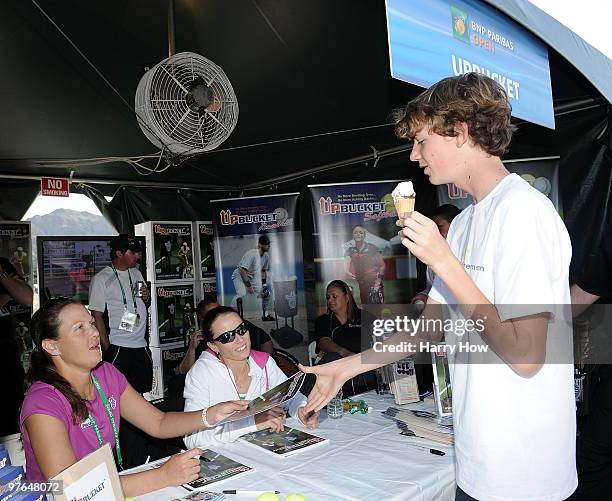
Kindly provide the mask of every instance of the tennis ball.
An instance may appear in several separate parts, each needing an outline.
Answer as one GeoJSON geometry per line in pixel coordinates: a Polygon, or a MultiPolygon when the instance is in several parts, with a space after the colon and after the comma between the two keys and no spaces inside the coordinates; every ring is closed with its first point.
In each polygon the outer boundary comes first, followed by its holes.
{"type": "Polygon", "coordinates": [[[306,497],[298,493],[291,493],[286,496],[285,501],[307,501],[306,497]]]}
{"type": "Polygon", "coordinates": [[[256,501],[281,501],[281,498],[276,494],[272,492],[264,492],[258,496],[256,501]]]}
{"type": "Polygon", "coordinates": [[[522,174],[521,177],[530,184],[534,184],[532,183],[536,180],[535,176],[529,173],[524,173],[526,174],[522,174]]]}
{"type": "Polygon", "coordinates": [[[552,185],[548,179],[544,177],[537,177],[532,184],[532,186],[540,192],[546,195],[550,193],[552,185]]]}

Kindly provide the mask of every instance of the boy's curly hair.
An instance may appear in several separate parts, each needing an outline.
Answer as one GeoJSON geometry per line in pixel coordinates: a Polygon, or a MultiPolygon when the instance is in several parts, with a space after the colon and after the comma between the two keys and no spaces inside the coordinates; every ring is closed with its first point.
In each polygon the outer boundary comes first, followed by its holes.
{"type": "Polygon", "coordinates": [[[456,137],[455,125],[460,122],[464,122],[468,125],[470,139],[490,155],[500,156],[507,151],[515,126],[511,124],[511,107],[504,89],[492,79],[484,75],[472,72],[459,76],[445,78],[432,86],[407,104],[405,108],[395,113],[396,133],[400,138],[413,139],[418,131],[426,126],[430,132],[445,136],[456,137]]]}

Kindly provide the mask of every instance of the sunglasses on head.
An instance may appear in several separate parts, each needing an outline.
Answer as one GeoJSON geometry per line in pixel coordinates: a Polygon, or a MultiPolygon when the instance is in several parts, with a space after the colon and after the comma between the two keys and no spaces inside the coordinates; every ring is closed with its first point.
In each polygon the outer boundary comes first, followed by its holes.
{"type": "Polygon", "coordinates": [[[71,298],[64,296],[59,295],[57,296],[53,296],[48,299],[43,305],[43,309],[46,309],[54,306],[60,303],[66,302],[70,300],[71,298]]]}
{"type": "Polygon", "coordinates": [[[217,337],[212,339],[215,343],[217,341],[222,344],[226,344],[230,343],[234,341],[237,335],[243,336],[248,330],[244,322],[242,322],[235,328],[229,331],[223,333],[217,337]]]}

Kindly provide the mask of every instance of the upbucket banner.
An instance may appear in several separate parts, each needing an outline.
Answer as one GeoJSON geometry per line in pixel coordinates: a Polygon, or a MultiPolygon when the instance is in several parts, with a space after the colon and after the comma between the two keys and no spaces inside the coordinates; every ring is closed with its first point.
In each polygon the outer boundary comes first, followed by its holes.
{"type": "Polygon", "coordinates": [[[416,292],[416,260],[401,243],[396,225],[397,215],[391,194],[398,181],[366,182],[309,186],[313,204],[316,283],[316,303],[318,314],[326,310],[325,288],[331,280],[340,279],[352,286],[355,299],[358,304],[381,303],[408,304],[416,292]]]}
{"type": "Polygon", "coordinates": [[[0,257],[6,258],[15,269],[16,272],[25,279],[28,283],[32,283],[32,278],[31,255],[32,251],[30,223],[17,221],[13,222],[3,220],[0,224],[0,257]]]}
{"type": "Polygon", "coordinates": [[[304,290],[302,244],[297,209],[298,193],[217,200],[212,201],[215,239],[215,255],[218,301],[222,304],[243,310],[243,317],[269,332],[271,328],[277,333],[272,335],[275,340],[282,339],[282,344],[295,345],[302,341],[296,333],[304,335],[307,331],[306,308],[304,290]],[[279,333],[285,337],[278,338],[279,333]]]}
{"type": "MultiPolygon", "coordinates": [[[[30,222],[19,222],[1,221],[0,226],[0,272],[16,273],[24,278],[27,282],[32,283],[32,265],[31,257],[32,251],[30,222]]],[[[0,296],[4,296],[0,302],[0,332],[7,339],[12,335],[16,341],[16,345],[24,370],[28,371],[30,355],[34,347],[30,329],[31,323],[32,307],[20,304],[14,301],[2,284],[0,284],[0,296]]],[[[6,361],[6,356],[1,358],[6,361]]]]}

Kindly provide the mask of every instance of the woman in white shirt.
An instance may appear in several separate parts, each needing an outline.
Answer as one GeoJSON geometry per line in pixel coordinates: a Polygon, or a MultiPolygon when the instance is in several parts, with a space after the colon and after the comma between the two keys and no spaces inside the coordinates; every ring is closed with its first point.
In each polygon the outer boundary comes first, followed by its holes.
{"type": "MultiPolygon", "coordinates": [[[[208,349],[203,352],[187,374],[184,393],[185,401],[185,410],[200,409],[225,400],[238,398],[248,400],[253,400],[265,392],[286,380],[286,376],[267,353],[251,350],[250,335],[242,319],[234,309],[223,306],[218,306],[207,313],[202,322],[202,330],[208,349]]],[[[303,408],[307,400],[299,393],[283,407],[277,407],[255,416],[248,417],[185,436],[184,442],[188,447],[205,446],[220,442],[232,442],[241,436],[258,430],[269,429],[273,431],[283,431],[286,410],[311,430],[318,426],[319,412],[306,415],[303,408]]]]}

